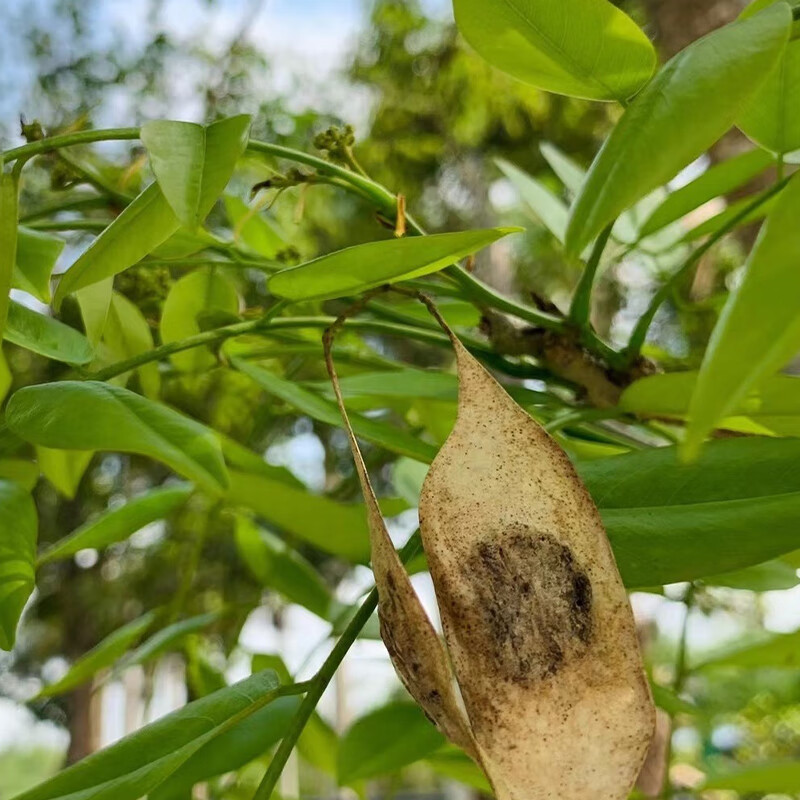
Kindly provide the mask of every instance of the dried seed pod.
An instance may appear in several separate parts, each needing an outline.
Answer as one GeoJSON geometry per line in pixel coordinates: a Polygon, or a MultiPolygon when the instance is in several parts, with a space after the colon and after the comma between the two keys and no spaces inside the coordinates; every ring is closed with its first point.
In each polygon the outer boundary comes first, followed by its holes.
{"type": "Polygon", "coordinates": [[[454,430],[438,454],[425,481],[420,502],[420,528],[442,618],[447,652],[429,621],[390,540],[345,409],[330,351],[338,321],[325,335],[326,362],[348,434],[367,507],[382,634],[398,674],[409,691],[443,733],[468,752],[485,771],[499,800],[623,800],[635,781],[653,733],[654,709],[642,666],[632,615],[598,512],[563,451],[464,348],[426,297],[419,296],[452,340],[459,370],[459,410],[454,430]],[[463,710],[453,683],[454,675],[463,698],[463,710]]]}
{"type": "Polygon", "coordinates": [[[423,485],[420,506],[420,528],[442,618],[446,643],[482,763],[501,800],[620,800],[628,795],[641,767],[654,728],[654,708],[642,666],[631,609],[596,507],[563,451],[448,331],[455,347],[459,376],[459,404],[456,425],[435,459],[423,485]]]}
{"type": "Polygon", "coordinates": [[[419,600],[388,533],[356,438],[348,418],[331,353],[332,342],[336,329],[334,325],[324,337],[326,363],[334,391],[345,425],[366,506],[371,549],[371,562],[379,597],[378,609],[381,635],[397,672],[406,688],[432,721],[449,740],[459,746],[473,758],[477,759],[475,743],[465,716],[457,697],[453,673],[443,645],[419,600]]]}

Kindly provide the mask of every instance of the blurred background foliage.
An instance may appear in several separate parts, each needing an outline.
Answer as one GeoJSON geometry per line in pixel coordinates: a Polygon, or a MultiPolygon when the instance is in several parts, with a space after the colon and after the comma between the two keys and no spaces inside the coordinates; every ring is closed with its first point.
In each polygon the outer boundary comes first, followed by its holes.
{"type": "MultiPolygon", "coordinates": [[[[88,127],[130,126],[152,117],[184,117],[205,121],[245,111],[254,115],[252,136],[313,152],[330,125],[355,126],[355,157],[369,175],[407,198],[408,205],[430,230],[452,230],[514,222],[527,229],[513,244],[478,259],[477,270],[489,282],[530,302],[565,301],[577,277],[551,235],[524,212],[493,160],[500,156],[536,176],[556,194],[563,190],[538,146],[551,141],[580,165],[588,164],[618,112],[611,107],[547,95],[498,73],[470,51],[456,33],[447,4],[386,0],[342,5],[338,13],[326,0],[297,0],[287,25],[266,37],[279,10],[269,2],[114,2],[110,0],[16,0],[4,8],[0,42],[0,132],[5,147],[21,142],[18,113],[50,134],[88,127]]],[[[178,637],[127,677],[126,691],[142,698],[141,717],[153,716],[241,674],[250,652],[282,652],[297,669],[298,634],[306,654],[319,629],[248,569],[237,550],[233,519],[197,496],[164,526],[145,529],[127,542],[44,568],[16,650],[0,660],[0,732],[0,798],[9,797],[54,770],[64,757],[73,761],[120,733],[113,720],[120,707],[90,683],[53,700],[32,702],[24,715],[19,707],[107,635],[151,608],[163,608],[169,620],[213,613],[200,633],[178,637]],[[158,695],[178,683],[175,698],[158,695]]],[[[692,673],[685,686],[697,706],[681,706],[672,739],[677,784],[691,785],[697,772],[721,757],[746,762],[800,757],[800,673],[783,669],[734,670],[692,673]]],[[[291,471],[305,484],[343,500],[356,499],[358,490],[343,432],[301,416],[235,372],[218,366],[194,377],[171,373],[163,383],[162,398],[291,471]]],[[[273,256],[285,263],[391,234],[358,199],[327,186],[301,186],[260,194],[283,237],[273,256]]],[[[41,544],[48,545],[106,508],[165,480],[164,468],[134,457],[97,456],[64,487],[41,480],[36,489],[41,544]]],[[[663,359],[696,366],[746,239],[728,238],[709,254],[691,284],[683,286],[658,317],[654,339],[663,359]]],[[[746,637],[766,624],[796,626],[799,597],[791,588],[779,596],[709,587],[695,594],[688,641],[692,659],[727,637],[746,637]]],[[[143,150],[119,144],[79,151],[75,163],[56,155],[39,159],[24,183],[23,208],[43,208],[66,188],[90,188],[98,174],[133,191],[142,179],[143,150]]],[[[736,0],[643,0],[623,5],[652,35],[665,56],[739,13],[736,0]]],[[[672,682],[684,624],[683,586],[636,600],[649,666],[658,681],[672,682]]],[[[649,266],[633,263],[603,275],[595,311],[596,328],[612,337],[642,310],[658,277],[649,266]]],[[[326,712],[331,725],[340,729],[393,695],[403,697],[380,648],[363,655],[359,686],[342,688],[326,712]],[[378,688],[357,697],[369,683],[378,688]]],[[[120,275],[115,288],[139,306],[154,327],[177,273],[167,266],[142,265],[120,275]]],[[[440,791],[443,774],[463,778],[445,750],[435,759],[389,776],[379,786],[388,793],[401,790],[440,791]]],[[[296,381],[324,380],[322,360],[302,352],[313,333],[295,335],[273,353],[284,374],[296,381]]],[[[355,359],[401,358],[421,366],[442,363],[444,355],[412,342],[381,342],[368,349],[354,339],[348,341],[355,359]]],[[[368,581],[315,549],[298,546],[342,599],[354,600],[368,581]]],[[[57,366],[20,349],[6,348],[15,387],[45,380],[57,366]]],[[[213,784],[210,797],[247,797],[265,762],[259,759],[236,777],[213,784]]],[[[302,793],[329,792],[332,783],[313,757],[297,771],[302,793]]],[[[420,401],[409,412],[423,428],[447,430],[448,418],[434,403],[420,401]]],[[[243,271],[235,280],[250,309],[264,302],[263,278],[243,271]]],[[[384,493],[395,491],[381,450],[365,449],[384,493]]],[[[236,188],[240,197],[270,174],[254,163],[236,188]]],[[[87,233],[68,233],[67,257],[86,245],[87,233]]],[[[210,226],[227,224],[218,208],[210,226]]]]}

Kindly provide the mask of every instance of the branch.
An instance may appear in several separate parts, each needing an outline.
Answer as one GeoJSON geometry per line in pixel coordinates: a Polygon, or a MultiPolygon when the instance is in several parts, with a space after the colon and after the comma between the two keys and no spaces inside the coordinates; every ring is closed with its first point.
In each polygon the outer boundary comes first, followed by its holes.
{"type": "MultiPolygon", "coordinates": [[[[348,651],[378,605],[378,591],[374,587],[368,595],[344,631],[320,669],[310,683],[308,690],[255,793],[253,800],[269,800],[288,759],[306,725],[313,714],[323,694],[348,651]]],[[[400,557],[405,565],[418,551],[420,540],[418,534],[414,534],[400,552],[400,557]]]]}
{"type": "Polygon", "coordinates": [[[547,371],[581,389],[587,400],[598,409],[607,409],[616,406],[625,387],[638,378],[656,372],[655,364],[639,357],[627,370],[614,369],[581,344],[581,332],[562,333],[547,331],[528,326],[519,326],[503,315],[490,313],[484,316],[484,327],[496,352],[507,355],[527,355],[537,359],[547,371]]]}

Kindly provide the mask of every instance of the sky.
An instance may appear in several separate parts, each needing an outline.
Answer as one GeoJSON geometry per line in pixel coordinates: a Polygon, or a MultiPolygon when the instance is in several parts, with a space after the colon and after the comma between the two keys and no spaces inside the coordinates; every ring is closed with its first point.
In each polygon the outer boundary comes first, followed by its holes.
{"type": "MultiPolygon", "coordinates": [[[[369,0],[85,0],[92,5],[90,39],[96,47],[120,46],[132,53],[140,51],[150,39],[153,22],[175,42],[203,42],[212,53],[225,51],[230,41],[243,30],[246,41],[257,44],[272,64],[263,88],[266,95],[293,95],[298,110],[311,106],[322,112],[338,112],[347,107],[347,118],[359,123],[368,111],[368,98],[341,79],[338,74],[348,55],[356,48],[370,6],[369,0]]],[[[14,32],[32,18],[45,30],[59,0],[4,0],[3,16],[7,24],[0,26],[0,121],[13,130],[20,112],[34,118],[37,109],[26,108],[26,99],[36,80],[36,69],[14,32]]],[[[202,99],[197,96],[190,76],[177,71],[171,78],[176,99],[170,110],[173,118],[200,121],[202,99]]],[[[132,125],[132,115],[143,110],[127,92],[110,90],[96,125],[106,127],[132,125]]],[[[65,62],[79,54],[71,42],[63,39],[56,28],[52,30],[53,46],[65,62]]],[[[453,16],[449,0],[420,0],[427,13],[447,18],[453,16]]],[[[7,143],[10,147],[21,142],[15,140],[7,143]]]]}

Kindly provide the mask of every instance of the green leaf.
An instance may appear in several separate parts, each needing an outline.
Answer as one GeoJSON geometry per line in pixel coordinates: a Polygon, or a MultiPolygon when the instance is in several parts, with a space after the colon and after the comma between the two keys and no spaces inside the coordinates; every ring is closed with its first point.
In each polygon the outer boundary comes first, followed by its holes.
{"type": "Polygon", "coordinates": [[[68,558],[83,549],[92,548],[100,550],[114,543],[122,541],[152,522],[165,518],[186,501],[192,493],[193,487],[185,485],[154,489],[104,513],[99,517],[88,522],[69,535],[55,543],[41,554],[38,560],[40,566],[47,563],[68,558]]]}
{"type": "Polygon", "coordinates": [[[252,574],[267,588],[273,589],[290,601],[299,604],[323,619],[328,619],[333,601],[332,594],[312,565],[283,541],[257,525],[249,517],[239,514],[236,518],[236,543],[240,555],[252,574]]]}
{"type": "MultiPolygon", "coordinates": [[[[309,719],[297,743],[297,749],[307,762],[331,775],[336,775],[336,758],[338,750],[338,738],[332,728],[315,712],[309,719]]],[[[278,655],[265,653],[255,653],[251,660],[251,668],[253,672],[264,669],[273,669],[284,683],[291,683],[293,679],[283,660],[278,655]]]]}
{"type": "Polygon", "coordinates": [[[212,247],[227,244],[226,242],[203,228],[191,230],[180,228],[167,239],[150,253],[153,258],[166,260],[183,259],[212,247]]]}
{"type": "MultiPolygon", "coordinates": [[[[265,391],[285,401],[302,413],[327,424],[342,427],[341,415],[336,404],[298,385],[280,377],[269,371],[238,358],[232,358],[231,362],[239,370],[250,377],[265,391]]],[[[427,463],[431,462],[436,454],[436,447],[391,424],[351,412],[351,424],[357,435],[386,449],[427,463]]]]}
{"type": "Polygon", "coordinates": [[[344,735],[341,741],[338,760],[338,774],[340,783],[347,784],[396,771],[416,761],[428,757],[445,743],[444,738],[428,720],[417,705],[406,702],[395,702],[382,707],[356,720],[344,735]]]}
{"type": "Polygon", "coordinates": [[[20,459],[0,458],[0,479],[15,482],[30,492],[39,480],[40,472],[38,465],[33,462],[20,459]]]}
{"type": "Polygon", "coordinates": [[[78,290],[75,295],[82,317],[86,334],[91,345],[94,349],[100,344],[106,325],[109,313],[113,291],[113,278],[108,278],[78,290]]]}
{"type": "Polygon", "coordinates": [[[356,294],[381,285],[416,278],[436,272],[485,247],[504,236],[523,229],[508,227],[408,237],[371,242],[344,249],[274,274],[268,279],[268,289],[274,295],[294,300],[328,299],[356,294]]]}
{"type": "MultiPolygon", "coordinates": [[[[692,242],[715,234],[722,228],[729,225],[735,217],[739,217],[747,206],[752,205],[759,195],[749,195],[732,202],[721,212],[692,228],[684,234],[682,241],[687,242],[692,242]]],[[[754,208],[739,219],[731,231],[737,230],[756,221],[763,219],[772,209],[778,201],[779,195],[774,195],[762,201],[754,208]]],[[[762,195],[769,190],[765,190],[762,195]]]]}
{"type": "Polygon", "coordinates": [[[564,203],[537,180],[522,170],[503,159],[499,158],[494,160],[498,167],[514,186],[523,202],[532,210],[535,216],[555,238],[559,242],[563,244],[568,220],[568,210],[564,203]]]}
{"type": "Polygon", "coordinates": [[[234,195],[226,194],[223,198],[226,211],[234,236],[235,241],[255,254],[268,259],[274,259],[278,253],[286,247],[286,241],[273,222],[256,209],[252,209],[242,200],[234,195]]]}
{"type": "Polygon", "coordinates": [[[123,669],[150,661],[168,651],[175,648],[175,645],[190,635],[203,630],[219,620],[222,615],[222,611],[213,611],[183,619],[169,625],[152,635],[133,651],[120,663],[119,668],[123,669]]]}
{"type": "Polygon", "coordinates": [[[64,240],[49,234],[20,226],[18,230],[16,261],[13,274],[12,284],[15,288],[28,292],[43,303],[49,303],[51,299],[51,278],[52,272],[65,244],[64,240]]]}
{"type": "MultiPolygon", "coordinates": [[[[215,268],[204,268],[187,274],[172,286],[164,304],[160,326],[161,338],[164,343],[176,341],[198,334],[201,330],[198,320],[200,314],[215,311],[237,315],[239,308],[239,298],[234,286],[228,278],[215,268]]],[[[199,372],[210,368],[216,364],[216,359],[207,348],[195,348],[170,356],[171,360],[178,369],[190,372],[199,372]]]]}
{"type": "Polygon", "coordinates": [[[245,721],[277,698],[279,683],[275,674],[269,671],[259,674],[193,702],[80,761],[30,790],[17,796],[16,800],[132,800],[148,795],[207,745],[245,721]]]}
{"type": "Polygon", "coordinates": [[[57,309],[68,294],[124,271],[145,257],[177,231],[180,224],[157,184],[153,183],[132,201],[112,223],[102,232],[61,278],[53,297],[57,309]]]}
{"type": "MultiPolygon", "coordinates": [[[[352,374],[340,378],[340,388],[345,398],[361,398],[367,396],[381,398],[429,398],[451,400],[457,400],[458,380],[454,373],[447,373],[436,370],[426,370],[407,368],[400,369],[352,374]]],[[[330,398],[334,397],[330,381],[317,381],[304,384],[312,391],[321,393],[330,398]]]]}
{"type": "MultiPolygon", "coordinates": [[[[232,471],[230,488],[227,497],[229,503],[249,509],[269,523],[324,551],[358,563],[366,563],[369,559],[369,546],[366,513],[363,505],[338,503],[326,497],[312,494],[302,488],[295,488],[281,481],[271,479],[262,475],[232,471]]],[[[395,501],[382,501],[381,506],[385,514],[390,516],[408,507],[395,501]]]]}
{"type": "Polygon", "coordinates": [[[266,462],[263,456],[255,453],[219,431],[215,431],[227,464],[237,470],[242,472],[262,475],[272,480],[300,488],[304,486],[286,467],[272,465],[266,462]]]}
{"type": "MultiPolygon", "coordinates": [[[[392,297],[391,301],[383,300],[376,298],[370,302],[369,307],[371,311],[412,325],[425,327],[431,325],[431,316],[427,309],[415,298],[403,299],[392,297]]],[[[439,312],[448,324],[454,328],[465,328],[478,327],[482,318],[480,310],[472,303],[465,300],[447,297],[438,297],[436,301],[439,312]]]]}
{"type": "Polygon", "coordinates": [[[797,570],[788,563],[775,559],[740,570],[706,577],[702,580],[707,585],[741,589],[758,592],[787,590],[796,586],[800,583],[797,574],[797,570]]]}
{"type": "Polygon", "coordinates": [[[0,161],[0,335],[4,334],[6,326],[6,321],[9,311],[9,295],[12,284],[16,258],[18,234],[18,179],[14,174],[2,172],[2,165],[0,161]]]}
{"type": "MultiPolygon", "coordinates": [[[[800,436],[800,377],[778,374],[765,379],[752,389],[728,412],[729,416],[720,421],[720,427],[735,430],[743,429],[737,418],[745,417],[756,422],[764,432],[770,432],[790,436],[800,436]]],[[[698,378],[698,371],[690,371],[650,376],[633,383],[623,393],[619,402],[620,409],[631,412],[643,417],[653,417],[683,419],[687,417],[691,400],[698,378]]]]}
{"type": "MultiPolygon", "coordinates": [[[[154,345],[151,329],[139,308],[124,296],[117,292],[113,292],[104,329],[103,340],[111,361],[122,361],[152,350],[154,345]]],[[[151,399],[157,399],[160,392],[160,376],[157,362],[150,362],[138,367],[136,371],[144,394],[151,399]]],[[[126,382],[127,376],[123,375],[118,377],[122,383],[126,382]]]]}
{"type": "Polygon", "coordinates": [[[62,495],[69,499],[74,499],[82,479],[93,457],[93,451],[52,449],[40,446],[36,448],[37,460],[41,472],[62,495]]]}
{"type": "Polygon", "coordinates": [[[752,99],[783,50],[791,25],[791,11],[785,3],[779,3],[750,18],[724,26],[690,45],[668,62],[632,102],[596,157],[572,209],[566,235],[567,250],[577,254],[623,211],[649,192],[665,183],[700,155],[731,127],[739,113],[752,99]]]}
{"type": "Polygon", "coordinates": [[[742,795],[757,794],[763,796],[768,795],[793,795],[800,791],[800,762],[794,760],[751,764],[736,767],[726,771],[713,771],[699,789],[725,789],[734,791],[742,795]]]}
{"type": "Polygon", "coordinates": [[[705,435],[746,396],[749,390],[788,361],[800,346],[800,322],[794,300],[800,292],[800,272],[797,268],[797,255],[800,251],[800,227],[796,223],[797,208],[800,203],[800,178],[793,178],[781,194],[766,221],[746,263],[741,283],[729,298],[709,340],[689,409],[689,420],[685,442],[685,452],[688,457],[696,454],[705,435]]]}
{"type": "Polygon", "coordinates": [[[727,194],[740,187],[765,170],[775,160],[771,155],[761,150],[751,150],[712,166],[697,178],[669,194],[653,211],[642,226],[640,236],[646,237],[660,230],[710,201],[727,194]]]}
{"type": "MultiPolygon", "coordinates": [[[[800,93],[800,21],[793,24],[792,37],[771,72],[751,103],[737,121],[738,127],[750,138],[762,147],[777,154],[787,154],[800,148],[800,111],[797,106],[797,98],[800,93]]],[[[777,1],[775,0],[757,0],[742,11],[741,18],[748,18],[777,1]]]]}
{"type": "Polygon", "coordinates": [[[149,800],[183,800],[194,784],[238,769],[254,759],[261,757],[283,738],[300,703],[300,697],[281,697],[274,700],[202,748],[156,790],[148,795],[149,800]]]}
{"type": "Polygon", "coordinates": [[[101,641],[97,645],[75,661],[61,679],[43,688],[36,698],[54,697],[68,692],[92,679],[97,673],[113,664],[129,650],[153,624],[156,614],[151,611],[124,625],[101,641]]]}
{"type": "Polygon", "coordinates": [[[413,507],[418,506],[423,482],[428,472],[428,465],[406,458],[400,458],[395,461],[392,467],[392,482],[398,495],[404,499],[413,507]]]}
{"type": "Polygon", "coordinates": [[[693,714],[697,713],[697,708],[680,697],[672,690],[651,682],[651,688],[654,702],[658,708],[662,709],[673,716],[679,713],[688,714],[693,714]]]}
{"type": "Polygon", "coordinates": [[[51,317],[40,314],[23,305],[12,300],[9,304],[7,322],[3,337],[8,341],[50,359],[70,364],[86,364],[94,358],[94,353],[87,339],[78,331],[51,317]]]}
{"type": "Polygon", "coordinates": [[[624,582],[629,587],[655,586],[743,569],[797,549],[797,528],[800,523],[800,482],[795,467],[800,457],[800,440],[756,438],[710,441],[695,462],[686,465],[679,460],[676,447],[660,448],[579,464],[579,472],[600,509],[624,582]]]}
{"type": "Polygon", "coordinates": [[[227,475],[219,444],[212,431],[175,411],[119,387],[98,382],[65,381],[51,384],[26,387],[16,392],[9,401],[6,412],[6,422],[11,431],[27,441],[50,448],[112,451],[136,453],[161,461],[215,495],[227,487],[227,475]]]}
{"type": "Polygon", "coordinates": [[[303,731],[298,741],[297,746],[298,751],[308,763],[330,775],[336,775],[339,742],[336,733],[331,726],[315,713],[310,719],[303,731]]]}
{"type": "Polygon", "coordinates": [[[576,196],[581,190],[586,178],[586,172],[579,164],[550,142],[543,142],[540,146],[540,152],[548,164],[567,190],[570,195],[576,196]]]}
{"type": "Polygon", "coordinates": [[[641,29],[624,13],[606,0],[565,0],[555,3],[544,0],[453,0],[457,26],[468,42],[491,64],[516,78],[546,91],[587,99],[624,101],[636,93],[650,78],[656,63],[655,50],[641,29]]]}
{"type": "Polygon", "coordinates": [[[449,779],[454,780],[478,790],[482,795],[493,796],[493,791],[483,771],[462,751],[455,748],[443,748],[424,760],[434,772],[449,779]]]}
{"type": "Polygon", "coordinates": [[[1,346],[0,347],[0,405],[7,395],[13,383],[13,376],[11,372],[1,346]]]}
{"type": "Polygon", "coordinates": [[[14,646],[17,625],[24,607],[35,585],[35,555],[38,524],[36,510],[30,494],[19,484],[0,479],[0,577],[0,649],[9,650],[14,646]]]}
{"type": "Polygon", "coordinates": [[[141,139],[148,151],[151,166],[163,193],[180,222],[191,230],[196,229],[208,214],[230,179],[236,164],[247,144],[251,119],[247,114],[223,119],[206,126],[188,122],[159,120],[145,122],[141,128],[141,139]]]}
{"type": "Polygon", "coordinates": [[[774,635],[753,644],[749,644],[727,648],[720,655],[713,655],[699,664],[693,669],[704,669],[712,667],[733,667],[745,669],[772,668],[797,668],[800,664],[800,630],[791,633],[774,635]]]}

